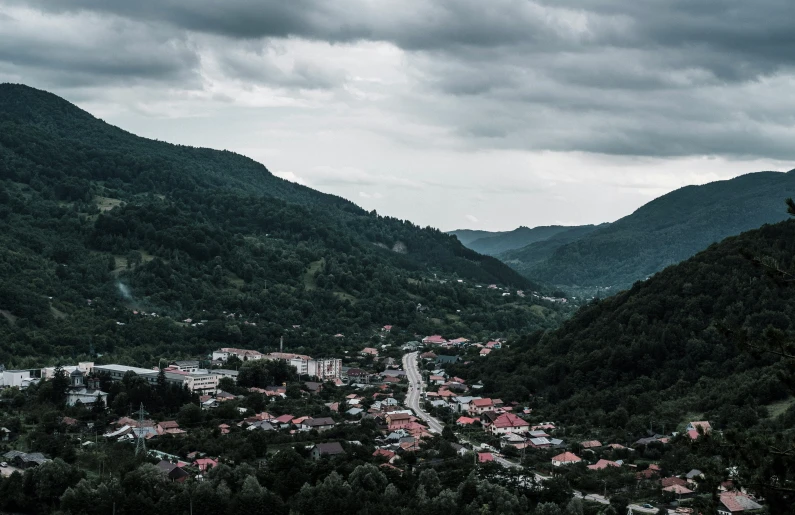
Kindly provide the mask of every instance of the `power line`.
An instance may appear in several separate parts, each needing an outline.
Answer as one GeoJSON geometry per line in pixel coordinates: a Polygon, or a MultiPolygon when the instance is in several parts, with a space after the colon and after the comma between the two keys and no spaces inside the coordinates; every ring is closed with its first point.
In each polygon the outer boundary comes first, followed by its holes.
{"type": "Polygon", "coordinates": [[[137,456],[141,451],[145,456],[147,452],[145,440],[144,423],[144,418],[145,412],[144,408],[143,403],[141,403],[139,413],[139,430],[138,437],[136,443],[135,455],[137,456]]]}

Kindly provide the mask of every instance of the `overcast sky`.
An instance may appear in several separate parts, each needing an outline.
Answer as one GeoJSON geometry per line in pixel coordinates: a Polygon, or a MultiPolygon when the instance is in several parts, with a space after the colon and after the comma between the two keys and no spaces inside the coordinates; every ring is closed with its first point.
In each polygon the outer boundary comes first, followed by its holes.
{"type": "Polygon", "coordinates": [[[795,51],[795,3],[791,0],[432,0],[4,0],[0,8],[0,82],[19,82],[52,91],[109,122],[143,136],[184,144],[234,150],[260,161],[278,176],[350,199],[365,208],[447,230],[459,228],[502,230],[528,225],[601,223],[622,217],[653,198],[686,184],[698,184],[756,171],[795,169],[795,51]]]}

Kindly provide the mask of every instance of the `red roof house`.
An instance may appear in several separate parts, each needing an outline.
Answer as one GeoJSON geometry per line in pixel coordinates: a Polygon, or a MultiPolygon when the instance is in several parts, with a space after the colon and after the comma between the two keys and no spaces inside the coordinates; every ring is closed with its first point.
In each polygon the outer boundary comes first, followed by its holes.
{"type": "Polygon", "coordinates": [[[552,457],[551,462],[553,466],[562,466],[579,463],[583,460],[571,452],[565,452],[563,453],[552,457]]]}
{"type": "Polygon", "coordinates": [[[609,467],[620,467],[620,464],[616,463],[616,462],[603,459],[599,459],[596,464],[590,465],[589,464],[587,468],[590,470],[601,470],[605,469],[609,467]]]}

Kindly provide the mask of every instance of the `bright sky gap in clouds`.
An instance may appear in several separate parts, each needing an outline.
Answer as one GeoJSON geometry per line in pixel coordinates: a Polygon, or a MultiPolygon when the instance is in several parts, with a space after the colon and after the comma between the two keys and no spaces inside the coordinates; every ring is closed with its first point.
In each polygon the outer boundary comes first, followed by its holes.
{"type": "Polygon", "coordinates": [[[795,35],[790,26],[795,10],[792,0],[647,0],[509,0],[437,2],[414,0],[225,0],[7,0],[0,4],[0,82],[19,82],[52,91],[109,122],[141,135],[177,143],[234,150],[260,161],[280,177],[348,198],[365,208],[447,230],[458,228],[501,230],[527,225],[596,223],[615,220],[657,196],[687,184],[698,184],[756,171],[795,169],[795,67],[795,35]]]}

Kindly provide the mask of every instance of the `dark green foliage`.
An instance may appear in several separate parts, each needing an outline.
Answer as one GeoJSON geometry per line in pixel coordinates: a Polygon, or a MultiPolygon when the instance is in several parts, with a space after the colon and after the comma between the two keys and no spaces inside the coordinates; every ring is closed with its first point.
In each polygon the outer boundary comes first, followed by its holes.
{"type": "Polygon", "coordinates": [[[472,281],[524,288],[535,286],[495,258],[479,255],[440,231],[364,211],[345,200],[281,180],[255,161],[229,152],[172,145],[138,137],[108,125],[55,96],[23,86],[0,84],[0,362],[10,366],[40,366],[40,356],[70,361],[100,353],[140,365],[160,355],[201,355],[220,345],[266,348],[297,324],[308,328],[290,336],[292,348],[337,350],[327,338],[337,332],[364,333],[388,323],[413,332],[483,335],[553,327],[562,316],[551,304],[531,311],[533,301],[489,296],[472,288],[472,281]],[[182,328],[176,321],[208,319],[206,324],[182,328]],[[133,316],[132,310],[158,314],[160,318],[133,316]]]}
{"type": "Polygon", "coordinates": [[[624,288],[690,256],[723,238],[785,219],[787,214],[781,209],[781,198],[795,194],[795,172],[785,173],[761,172],[699,186],[688,186],[665,195],[648,203],[632,214],[558,248],[546,259],[544,246],[532,245],[528,248],[505,253],[501,258],[529,277],[551,284],[563,286],[624,288]]]}
{"type": "Polygon", "coordinates": [[[590,427],[615,428],[622,443],[652,426],[655,431],[675,430],[688,413],[698,413],[719,428],[750,427],[767,414],[759,407],[788,397],[785,381],[787,366],[775,355],[762,353],[750,354],[738,346],[737,331],[743,330],[750,339],[758,339],[773,329],[792,339],[795,305],[795,289],[779,287],[742,254],[765,256],[780,263],[791,263],[795,257],[795,221],[787,221],[728,239],[614,297],[592,303],[555,331],[530,335],[471,367],[452,367],[452,372],[472,380],[483,380],[487,391],[501,397],[532,405],[539,416],[560,421],[585,431],[590,427]]]}

